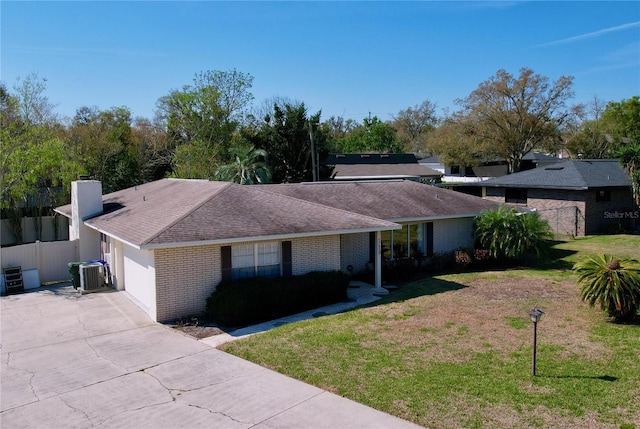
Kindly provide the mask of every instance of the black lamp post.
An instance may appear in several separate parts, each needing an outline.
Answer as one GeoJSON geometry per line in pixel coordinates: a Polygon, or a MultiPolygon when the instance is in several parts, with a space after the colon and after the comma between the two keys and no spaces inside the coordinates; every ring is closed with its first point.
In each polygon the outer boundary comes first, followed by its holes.
{"type": "Polygon", "coordinates": [[[529,314],[533,323],[533,338],[532,361],[532,375],[535,376],[536,374],[536,359],[537,337],[537,324],[540,319],[544,313],[544,312],[537,308],[535,308],[531,310],[530,309],[529,314]]]}

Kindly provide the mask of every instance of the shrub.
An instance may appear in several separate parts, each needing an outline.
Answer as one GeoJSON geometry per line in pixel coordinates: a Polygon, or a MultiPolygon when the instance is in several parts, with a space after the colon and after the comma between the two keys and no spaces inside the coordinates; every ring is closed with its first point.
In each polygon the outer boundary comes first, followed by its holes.
{"type": "Polygon", "coordinates": [[[434,272],[442,272],[450,270],[453,266],[454,262],[454,257],[453,252],[436,252],[428,259],[428,267],[434,272]]]}
{"type": "Polygon", "coordinates": [[[383,261],[383,265],[382,274],[385,281],[403,281],[412,278],[417,272],[417,268],[415,264],[415,260],[411,258],[403,257],[391,260],[391,259],[383,261]]]}
{"type": "Polygon", "coordinates": [[[331,272],[313,272],[300,276],[281,278],[255,278],[245,279],[235,282],[223,282],[218,285],[215,290],[207,300],[206,310],[209,318],[222,326],[245,326],[251,324],[275,319],[300,312],[346,300],[349,277],[344,273],[337,271],[331,272]]]}
{"type": "Polygon", "coordinates": [[[490,255],[495,258],[519,258],[529,251],[539,255],[543,247],[544,240],[552,236],[549,223],[539,217],[539,213],[518,213],[516,209],[502,205],[496,210],[483,212],[480,216],[476,217],[475,222],[474,234],[480,246],[488,250],[490,255]]]}
{"type": "Polygon", "coordinates": [[[488,250],[486,249],[474,249],[474,261],[479,262],[483,262],[487,261],[491,259],[491,257],[488,250]]]}
{"type": "Polygon", "coordinates": [[[578,276],[578,284],[582,284],[581,298],[592,306],[598,303],[608,316],[616,321],[625,321],[634,319],[637,310],[640,306],[640,266],[636,260],[626,259],[617,259],[610,255],[603,254],[595,257],[591,257],[576,263],[573,267],[578,276]]]}
{"type": "Polygon", "coordinates": [[[471,256],[469,254],[465,249],[459,249],[454,251],[454,263],[456,268],[461,269],[466,269],[472,262],[471,256]]]}

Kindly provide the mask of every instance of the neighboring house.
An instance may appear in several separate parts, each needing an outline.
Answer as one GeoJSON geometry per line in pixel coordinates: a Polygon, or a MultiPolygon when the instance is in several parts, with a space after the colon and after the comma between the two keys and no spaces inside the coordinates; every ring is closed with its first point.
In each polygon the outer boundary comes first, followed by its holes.
{"type": "Polygon", "coordinates": [[[550,225],[556,233],[580,236],[606,232],[615,223],[619,223],[624,227],[632,229],[637,225],[640,213],[634,203],[630,186],[632,181],[617,160],[570,160],[481,182],[474,185],[481,188],[483,197],[493,201],[518,205],[537,210],[543,218],[549,221],[550,225]]]}
{"type": "Polygon", "coordinates": [[[325,162],[327,166],[333,167],[333,180],[374,180],[397,179],[408,179],[428,183],[437,182],[442,175],[442,173],[419,164],[417,159],[414,154],[332,154],[328,156],[325,162]]]}
{"type": "MultiPolygon", "coordinates": [[[[443,173],[442,183],[462,183],[477,182],[485,180],[489,178],[500,177],[507,174],[507,164],[505,160],[501,159],[486,162],[479,166],[470,167],[458,166],[448,166],[443,164],[438,156],[433,156],[421,159],[417,162],[425,166],[443,173]]],[[[542,167],[560,162],[562,158],[538,152],[529,152],[523,158],[520,169],[524,171],[542,167]]]]}
{"type": "Polygon", "coordinates": [[[360,272],[373,262],[377,293],[384,294],[381,279],[383,245],[385,240],[401,242],[414,244],[413,250],[427,254],[472,246],[472,219],[483,210],[496,208],[499,204],[464,194],[410,181],[349,182],[324,182],[301,184],[241,186],[233,183],[198,180],[164,179],[102,196],[100,181],[80,181],[72,183],[72,204],[57,208],[58,212],[72,219],[70,230],[71,240],[79,240],[80,260],[104,259],[109,262],[115,289],[123,290],[156,321],[165,321],[203,312],[206,300],[220,281],[255,276],[291,276],[313,271],[342,270],[349,273],[360,272]]]}

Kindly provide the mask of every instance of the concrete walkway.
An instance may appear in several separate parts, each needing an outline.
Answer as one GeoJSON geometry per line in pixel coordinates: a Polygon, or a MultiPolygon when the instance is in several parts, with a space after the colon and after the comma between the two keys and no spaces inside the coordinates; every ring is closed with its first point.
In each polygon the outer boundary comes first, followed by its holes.
{"type": "Polygon", "coordinates": [[[321,428],[416,428],[413,424],[277,373],[228,354],[152,321],[122,293],[108,292],[80,296],[71,286],[38,289],[32,292],[0,298],[1,334],[0,426],[4,429],[25,428],[321,428]]]}

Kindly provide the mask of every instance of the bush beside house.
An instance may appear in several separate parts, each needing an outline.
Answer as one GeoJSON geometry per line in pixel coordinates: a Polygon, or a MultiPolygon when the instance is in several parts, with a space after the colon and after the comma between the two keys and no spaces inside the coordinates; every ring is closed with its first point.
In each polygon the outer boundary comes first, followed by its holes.
{"type": "Polygon", "coordinates": [[[301,276],[272,278],[253,278],[245,279],[234,282],[221,282],[207,300],[206,308],[208,317],[213,321],[222,326],[243,326],[275,319],[319,307],[347,300],[347,289],[349,282],[349,277],[344,273],[337,271],[330,272],[311,272],[301,276]]]}

